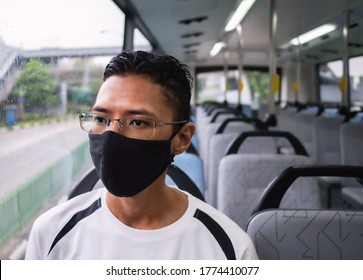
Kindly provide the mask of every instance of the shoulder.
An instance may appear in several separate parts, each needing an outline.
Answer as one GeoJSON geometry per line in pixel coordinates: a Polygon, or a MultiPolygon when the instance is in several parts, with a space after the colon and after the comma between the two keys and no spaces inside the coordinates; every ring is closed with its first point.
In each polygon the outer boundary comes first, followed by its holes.
{"type": "Polygon", "coordinates": [[[253,244],[251,239],[244,230],[241,229],[237,224],[224,214],[218,210],[214,208],[208,204],[196,198],[191,195],[188,195],[190,204],[193,205],[196,209],[193,217],[200,221],[204,226],[210,230],[213,235],[218,235],[218,237],[216,238],[229,239],[233,246],[237,259],[257,259],[257,255],[253,244]]]}
{"type": "Polygon", "coordinates": [[[63,202],[52,208],[38,217],[33,224],[29,237],[27,247],[26,258],[31,259],[45,259],[47,251],[50,247],[55,238],[59,233],[70,221],[75,224],[77,219],[81,219],[90,215],[99,208],[101,207],[102,188],[94,191],[83,194],[65,202],[63,202]]]}
{"type": "Polygon", "coordinates": [[[204,213],[207,215],[216,222],[223,228],[232,228],[232,235],[235,231],[236,233],[240,232],[244,232],[239,226],[224,214],[210,205],[198,199],[191,195],[188,195],[190,204],[197,209],[194,215],[195,218],[198,218],[198,215],[204,215],[200,213],[204,213]]]}
{"type": "MultiPolygon", "coordinates": [[[[67,201],[63,202],[52,208],[37,218],[36,222],[48,221],[46,222],[53,221],[62,224],[61,222],[62,220],[67,221],[75,214],[80,212],[92,206],[92,204],[96,203],[100,200],[102,193],[102,189],[99,189],[77,196],[67,201]]],[[[100,207],[100,205],[97,206],[100,207]]]]}

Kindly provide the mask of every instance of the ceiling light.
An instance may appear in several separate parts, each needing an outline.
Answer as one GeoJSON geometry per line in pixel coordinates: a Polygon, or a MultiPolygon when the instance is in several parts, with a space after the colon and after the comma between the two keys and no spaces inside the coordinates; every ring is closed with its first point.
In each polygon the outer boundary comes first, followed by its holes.
{"type": "Polygon", "coordinates": [[[211,51],[210,50],[210,55],[213,56],[217,55],[220,51],[225,45],[225,43],[223,42],[218,42],[216,43],[215,43],[211,51]]]}
{"type": "Polygon", "coordinates": [[[255,0],[242,0],[232,16],[228,22],[225,28],[226,33],[227,32],[232,30],[236,28],[239,23],[240,25],[240,23],[246,15],[252,6],[254,4],[255,0]]]}
{"type": "Polygon", "coordinates": [[[294,45],[301,45],[307,43],[307,42],[331,32],[336,29],[336,26],[332,24],[326,24],[312,30],[305,33],[291,40],[290,43],[294,45]]]}

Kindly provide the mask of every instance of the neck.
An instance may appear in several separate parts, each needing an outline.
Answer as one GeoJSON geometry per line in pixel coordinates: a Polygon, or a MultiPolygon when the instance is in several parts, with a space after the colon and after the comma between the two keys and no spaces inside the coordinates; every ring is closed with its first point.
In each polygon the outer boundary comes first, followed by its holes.
{"type": "Polygon", "coordinates": [[[108,207],[115,217],[123,223],[131,227],[145,230],[158,229],[171,224],[178,220],[185,212],[188,206],[188,201],[186,196],[178,190],[170,187],[165,184],[165,177],[157,179],[152,185],[151,185],[143,191],[132,197],[117,197],[108,192],[106,199],[108,207]]]}

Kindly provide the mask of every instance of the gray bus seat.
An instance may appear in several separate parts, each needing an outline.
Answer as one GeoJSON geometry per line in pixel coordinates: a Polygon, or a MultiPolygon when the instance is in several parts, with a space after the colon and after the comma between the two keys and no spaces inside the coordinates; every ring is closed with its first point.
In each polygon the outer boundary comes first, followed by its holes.
{"type": "MultiPolygon", "coordinates": [[[[284,170],[290,166],[299,165],[312,165],[312,160],[306,156],[294,155],[240,154],[226,156],[222,159],[219,168],[217,195],[217,208],[227,215],[245,230],[248,221],[262,194],[271,181],[276,177],[284,170]]],[[[304,180],[300,180],[293,185],[282,201],[282,206],[287,208],[306,207],[318,209],[321,208],[320,194],[316,178],[307,178],[304,180]]]]}
{"type": "Polygon", "coordinates": [[[346,259],[344,260],[356,259],[363,260],[363,211],[325,210],[306,210],[276,209],[271,209],[260,212],[252,217],[247,227],[247,232],[254,243],[258,255],[260,259],[275,260],[287,260],[296,259],[300,260],[333,259],[346,259]]]}
{"type": "MultiPolygon", "coordinates": [[[[342,164],[347,165],[356,165],[363,166],[363,123],[344,123],[340,129],[341,150],[342,164]]],[[[342,186],[341,193],[344,200],[354,207],[357,208],[363,209],[363,185],[356,180],[351,178],[342,178],[342,186]]]]}
{"type": "Polygon", "coordinates": [[[260,259],[274,260],[278,259],[287,260],[293,259],[304,260],[327,259],[342,259],[347,260],[356,259],[363,260],[363,211],[321,209],[317,210],[308,209],[281,209],[282,199],[285,193],[296,179],[301,176],[349,176],[358,177],[363,175],[363,167],[349,166],[294,166],[287,169],[266,188],[247,226],[247,232],[254,243],[258,255],[260,259]]]}
{"type": "MultiPolygon", "coordinates": [[[[183,153],[181,154],[176,156],[175,155],[173,164],[181,169],[184,173],[188,175],[198,188],[203,195],[205,192],[205,182],[203,170],[203,163],[202,161],[197,155],[189,153],[183,153]]],[[[171,176],[167,176],[167,180],[166,182],[171,185],[173,184],[173,180],[172,180],[171,176]]]]}
{"type": "MultiPolygon", "coordinates": [[[[341,164],[340,139],[340,128],[343,123],[344,117],[338,115],[331,117],[323,115],[316,118],[313,123],[313,139],[314,147],[315,163],[320,165],[329,164],[341,164]]],[[[329,208],[332,206],[332,192],[335,190],[340,188],[341,186],[340,178],[336,177],[319,177],[319,183],[322,190],[326,192],[326,207],[329,208]]]]}
{"type": "Polygon", "coordinates": [[[247,131],[240,134],[236,133],[216,134],[211,138],[210,142],[207,173],[206,178],[207,186],[207,190],[206,199],[212,206],[217,207],[216,196],[217,198],[218,168],[220,161],[226,154],[228,147],[241,135],[250,135],[244,139],[244,141],[240,142],[239,146],[236,153],[241,154],[254,154],[258,153],[267,154],[277,154],[277,148],[275,139],[271,137],[265,137],[263,136],[269,134],[269,131],[264,131],[258,132],[252,131],[247,131]],[[254,133],[260,135],[260,137],[249,137],[252,135],[256,135],[254,133]]]}
{"type": "Polygon", "coordinates": [[[306,111],[300,111],[295,117],[295,127],[296,127],[294,135],[301,141],[305,148],[310,158],[314,159],[315,161],[315,157],[313,145],[313,133],[312,126],[313,122],[316,117],[316,114],[310,113],[306,111]]]}
{"type": "MultiPolygon", "coordinates": [[[[203,143],[199,143],[201,144],[201,158],[205,164],[206,162],[207,163],[209,159],[209,154],[208,154],[210,142],[210,140],[214,134],[215,135],[220,126],[224,124],[223,123],[229,121],[229,119],[226,119],[222,124],[216,123],[212,123],[208,125],[204,128],[204,132],[205,134],[203,138],[203,143]]],[[[241,119],[238,121],[230,121],[226,127],[225,128],[223,133],[239,133],[245,131],[254,130],[254,128],[252,124],[246,123],[241,119]]],[[[207,167],[209,166],[206,164],[204,166],[204,174],[208,174],[207,167]]]]}
{"type": "MultiPolygon", "coordinates": [[[[204,201],[204,196],[199,189],[186,173],[181,169],[175,165],[171,164],[168,169],[167,173],[176,184],[179,189],[186,191],[190,193],[196,197],[204,201]]],[[[93,167],[82,177],[72,190],[68,196],[68,200],[79,195],[86,192],[91,191],[96,188],[103,187],[102,183],[98,176],[96,169],[93,167]]]]}

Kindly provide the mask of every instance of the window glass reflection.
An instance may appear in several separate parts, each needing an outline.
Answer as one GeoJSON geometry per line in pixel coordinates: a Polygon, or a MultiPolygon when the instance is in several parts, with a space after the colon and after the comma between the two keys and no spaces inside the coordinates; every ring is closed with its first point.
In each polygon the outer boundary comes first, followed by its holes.
{"type": "Polygon", "coordinates": [[[79,127],[77,115],[79,111],[90,111],[102,81],[103,71],[110,58],[119,52],[123,47],[124,13],[110,0],[31,0],[1,0],[0,5],[0,165],[2,169],[0,173],[0,248],[11,240],[11,244],[18,245],[12,239],[27,223],[32,216],[39,215],[45,205],[55,204],[68,193],[75,183],[91,166],[88,149],[88,137],[79,127]]]}

